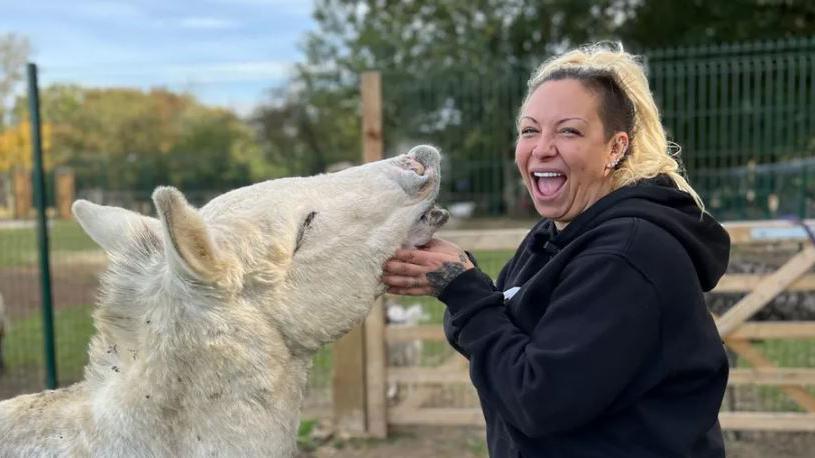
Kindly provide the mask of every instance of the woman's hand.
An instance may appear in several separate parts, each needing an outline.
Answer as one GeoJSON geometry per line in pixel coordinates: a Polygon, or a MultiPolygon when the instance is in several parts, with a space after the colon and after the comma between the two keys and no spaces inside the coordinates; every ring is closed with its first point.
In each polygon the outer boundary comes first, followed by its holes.
{"type": "Polygon", "coordinates": [[[464,271],[475,268],[464,251],[453,243],[439,239],[432,239],[427,245],[414,249],[399,249],[393,257],[384,264],[383,281],[388,288],[388,292],[394,294],[419,296],[426,295],[437,297],[451,281],[464,271]]]}

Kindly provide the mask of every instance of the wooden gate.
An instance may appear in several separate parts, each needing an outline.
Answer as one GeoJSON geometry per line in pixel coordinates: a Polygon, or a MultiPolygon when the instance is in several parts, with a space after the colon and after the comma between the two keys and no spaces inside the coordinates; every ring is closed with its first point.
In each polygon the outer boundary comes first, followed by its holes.
{"type": "MultiPolygon", "coordinates": [[[[786,221],[764,221],[725,224],[736,252],[740,247],[760,244],[776,246],[780,244],[797,252],[770,274],[728,274],[722,278],[713,294],[746,293],[737,303],[716,319],[717,327],[731,353],[738,356],[738,363],[730,371],[729,390],[743,385],[776,386],[796,407],[787,411],[722,411],[720,417],[722,428],[736,430],[815,431],[815,367],[781,367],[763,352],[757,342],[774,339],[794,339],[813,343],[810,349],[815,350],[815,321],[747,321],[784,291],[815,292],[815,275],[810,273],[815,262],[815,242],[802,225],[786,221]]],[[[366,410],[371,418],[385,418],[388,425],[422,424],[427,425],[483,425],[484,419],[476,402],[470,407],[438,407],[425,404],[446,387],[454,385],[471,390],[466,359],[454,354],[435,367],[385,367],[387,358],[379,357],[379,363],[368,361],[366,366],[375,365],[385,366],[374,370],[379,383],[409,385],[413,387],[398,404],[389,406],[384,402],[377,402],[366,410]]],[[[525,234],[526,230],[492,230],[488,231],[446,231],[439,235],[473,251],[515,249],[525,234]]],[[[446,342],[440,324],[406,327],[383,326],[378,333],[384,337],[386,348],[396,344],[420,340],[426,342],[446,342]]],[[[385,386],[375,389],[379,396],[386,391],[385,386]]],[[[384,319],[379,311],[376,319],[384,319]]]]}

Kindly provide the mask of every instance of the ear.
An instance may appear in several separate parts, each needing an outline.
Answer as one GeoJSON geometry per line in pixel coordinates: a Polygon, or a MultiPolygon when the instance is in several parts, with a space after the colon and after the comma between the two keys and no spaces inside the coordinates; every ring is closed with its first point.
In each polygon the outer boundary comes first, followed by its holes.
{"type": "Polygon", "coordinates": [[[616,169],[619,163],[624,159],[628,152],[629,146],[629,138],[627,133],[623,132],[618,132],[609,140],[610,146],[609,156],[607,162],[604,168],[604,176],[608,176],[612,171],[616,169]]]}
{"type": "Polygon", "coordinates": [[[183,272],[197,279],[209,282],[214,282],[225,275],[227,268],[227,264],[214,243],[205,224],[198,211],[189,205],[182,193],[173,187],[159,187],[154,192],[152,197],[158,212],[164,234],[165,248],[169,262],[175,270],[183,272]]]}
{"type": "Polygon", "coordinates": [[[156,220],[131,211],[116,207],[98,205],[85,200],[76,200],[72,206],[72,212],[75,218],[88,235],[101,247],[108,253],[116,251],[128,238],[133,229],[152,225],[156,220]]]}

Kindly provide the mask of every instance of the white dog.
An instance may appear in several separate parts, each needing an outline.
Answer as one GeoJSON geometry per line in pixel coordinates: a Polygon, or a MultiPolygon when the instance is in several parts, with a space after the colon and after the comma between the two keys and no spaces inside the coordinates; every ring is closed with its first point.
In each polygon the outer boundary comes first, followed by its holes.
{"type": "Polygon", "coordinates": [[[0,456],[244,456],[289,457],[295,454],[301,403],[312,356],[321,346],[339,338],[365,317],[375,298],[385,292],[380,280],[383,264],[401,244],[424,244],[447,218],[447,213],[434,207],[439,185],[439,153],[431,147],[419,146],[406,155],[316,177],[273,180],[223,194],[197,211],[188,204],[181,193],[172,188],[158,188],[152,196],[160,218],[151,218],[121,209],[77,201],[72,210],[83,228],[109,254],[109,268],[102,278],[101,304],[93,314],[97,331],[90,344],[90,359],[84,381],[64,389],[19,397],[0,403],[0,456]]]}

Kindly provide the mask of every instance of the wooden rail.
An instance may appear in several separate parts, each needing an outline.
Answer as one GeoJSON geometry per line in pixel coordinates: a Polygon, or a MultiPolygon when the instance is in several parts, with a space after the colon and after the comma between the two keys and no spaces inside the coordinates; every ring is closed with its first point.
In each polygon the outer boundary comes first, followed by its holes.
{"type": "MultiPolygon", "coordinates": [[[[721,412],[720,421],[723,428],[738,430],[815,431],[815,397],[806,387],[815,387],[815,368],[776,367],[751,341],[769,339],[815,339],[815,322],[805,321],[773,322],[749,322],[752,316],[782,292],[815,292],[815,274],[811,273],[815,260],[815,247],[807,246],[774,272],[763,274],[728,274],[722,278],[712,293],[747,293],[735,306],[716,320],[721,335],[729,348],[750,364],[750,368],[732,368],[729,379],[729,386],[755,385],[776,386],[805,412],[721,412]]],[[[413,385],[418,388],[401,403],[388,409],[387,420],[388,424],[463,425],[484,425],[484,418],[479,408],[454,408],[420,407],[441,386],[453,384],[470,386],[467,363],[464,358],[455,355],[439,367],[387,367],[387,382],[413,385]]],[[[809,244],[808,234],[801,226],[789,221],[762,221],[758,222],[738,222],[725,224],[733,244],[750,245],[764,243],[795,244],[809,244]]],[[[469,250],[514,250],[528,233],[527,229],[502,229],[498,230],[475,230],[443,231],[438,235],[469,250]]],[[[421,340],[442,342],[446,340],[440,325],[385,327],[384,338],[388,345],[421,340]]],[[[815,229],[815,219],[806,222],[815,229]]]]}

